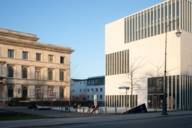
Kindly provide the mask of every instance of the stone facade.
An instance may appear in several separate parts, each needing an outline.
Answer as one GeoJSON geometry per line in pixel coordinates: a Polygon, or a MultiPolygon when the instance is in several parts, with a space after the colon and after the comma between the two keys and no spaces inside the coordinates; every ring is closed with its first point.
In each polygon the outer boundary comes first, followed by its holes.
{"type": "Polygon", "coordinates": [[[38,38],[36,35],[25,33],[4,29],[0,29],[0,79],[1,77],[0,84],[0,101],[6,101],[12,98],[22,98],[32,100],[54,100],[52,99],[59,100],[69,100],[70,94],[70,56],[73,51],[73,49],[56,46],[44,44],[38,42],[38,38]]]}

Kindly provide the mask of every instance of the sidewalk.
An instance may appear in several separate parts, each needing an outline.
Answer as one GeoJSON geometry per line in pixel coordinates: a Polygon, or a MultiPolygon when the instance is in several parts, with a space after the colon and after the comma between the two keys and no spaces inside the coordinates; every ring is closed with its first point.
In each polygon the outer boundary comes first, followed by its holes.
{"type": "Polygon", "coordinates": [[[69,118],[78,117],[82,117],[91,116],[90,114],[86,113],[69,112],[60,111],[56,110],[35,110],[29,109],[26,107],[8,107],[6,108],[0,108],[0,112],[1,111],[16,112],[23,113],[27,114],[36,115],[42,116],[50,118],[69,118]]]}
{"type": "MultiPolygon", "coordinates": [[[[90,123],[96,122],[101,123],[103,120],[103,122],[110,121],[127,120],[141,120],[153,118],[163,118],[165,117],[160,114],[162,113],[147,113],[143,114],[138,114],[120,115],[101,115],[89,117],[85,117],[69,118],[59,118],[47,119],[31,120],[27,120],[9,121],[0,121],[0,124],[1,128],[19,128],[39,126],[51,126],[64,125],[62,126],[73,124],[90,123]]],[[[186,111],[184,112],[169,112],[169,115],[166,117],[187,116],[192,116],[192,111],[186,111]]]]}

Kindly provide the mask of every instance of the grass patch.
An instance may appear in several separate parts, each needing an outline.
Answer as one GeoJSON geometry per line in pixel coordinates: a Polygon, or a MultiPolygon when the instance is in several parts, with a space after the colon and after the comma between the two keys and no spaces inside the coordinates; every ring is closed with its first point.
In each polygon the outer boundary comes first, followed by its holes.
{"type": "Polygon", "coordinates": [[[36,119],[40,119],[47,118],[47,117],[36,115],[26,114],[22,113],[10,112],[2,112],[4,113],[0,113],[0,121],[11,120],[21,120],[36,119]]]}

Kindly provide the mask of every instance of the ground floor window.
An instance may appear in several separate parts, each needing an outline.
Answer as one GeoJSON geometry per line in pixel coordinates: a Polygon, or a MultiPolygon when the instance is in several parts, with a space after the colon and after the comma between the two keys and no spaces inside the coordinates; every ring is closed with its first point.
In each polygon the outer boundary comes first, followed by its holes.
{"type": "Polygon", "coordinates": [[[36,86],[35,89],[35,95],[36,99],[43,99],[43,92],[40,86],[36,86]]]}
{"type": "MultiPolygon", "coordinates": [[[[192,76],[182,75],[175,75],[173,76],[167,76],[167,109],[170,110],[192,110],[192,76]]],[[[157,109],[155,108],[160,108],[162,107],[163,91],[164,83],[163,85],[164,80],[163,77],[151,77],[153,78],[148,78],[148,108],[157,109]]]]}
{"type": "Polygon", "coordinates": [[[22,98],[26,99],[28,96],[28,90],[27,86],[22,86],[22,98]]]}
{"type": "Polygon", "coordinates": [[[64,87],[60,87],[59,94],[60,92],[60,97],[61,99],[64,98],[64,87]]]}
{"type": "Polygon", "coordinates": [[[13,96],[13,85],[12,84],[8,84],[8,97],[12,98],[13,96]]]}

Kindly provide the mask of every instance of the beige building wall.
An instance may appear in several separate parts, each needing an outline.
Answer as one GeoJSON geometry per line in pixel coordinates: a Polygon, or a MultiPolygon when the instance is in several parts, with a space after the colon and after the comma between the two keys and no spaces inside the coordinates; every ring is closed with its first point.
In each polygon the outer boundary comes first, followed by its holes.
{"type": "MultiPolygon", "coordinates": [[[[41,87],[42,98],[49,99],[48,92],[48,87],[53,87],[54,96],[50,98],[55,99],[61,99],[60,94],[60,87],[63,87],[64,96],[62,100],[69,100],[70,96],[69,91],[70,93],[70,56],[73,50],[69,48],[59,47],[51,45],[42,44],[38,42],[38,38],[35,35],[23,33],[5,29],[0,29],[0,77],[5,77],[7,80],[7,84],[13,84],[13,97],[18,98],[22,98],[22,86],[27,86],[27,98],[32,99],[36,99],[36,88],[37,86],[41,87]],[[7,78],[7,66],[8,64],[13,66],[14,70],[14,78],[7,78]],[[23,65],[27,67],[27,79],[23,79],[21,70],[23,65]],[[49,68],[53,69],[53,79],[48,81],[48,70],[49,68]],[[14,49],[14,58],[8,58],[8,49],[14,49]],[[38,68],[41,70],[39,79],[35,78],[35,69],[38,68]],[[28,54],[28,59],[26,60],[22,59],[22,52],[27,50],[28,54]],[[64,70],[64,81],[60,80],[60,70],[64,70]],[[36,61],[36,53],[41,53],[41,61],[36,61]],[[49,63],[48,56],[53,54],[53,61],[49,63]],[[60,64],[60,58],[62,55],[64,58],[64,64],[60,64]]],[[[4,89],[0,92],[4,95],[0,97],[0,99],[6,99],[8,98],[6,90],[8,85],[0,85],[4,89]]]]}

